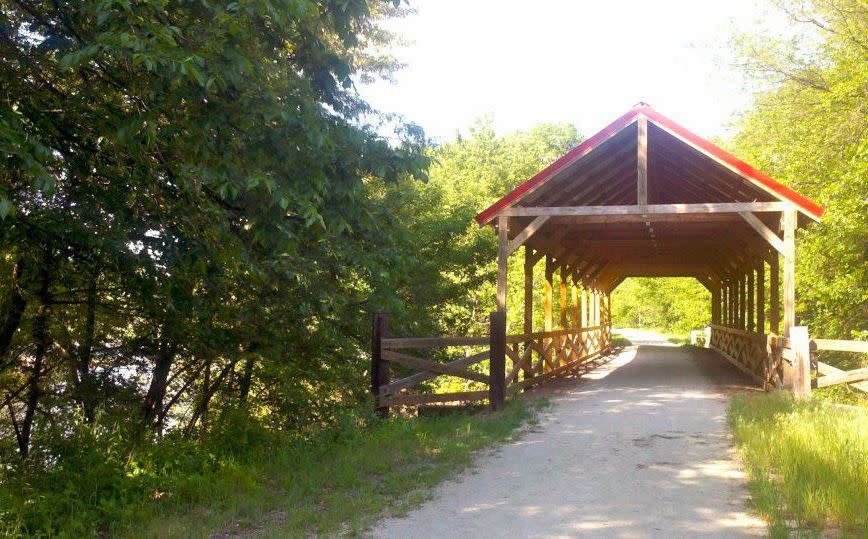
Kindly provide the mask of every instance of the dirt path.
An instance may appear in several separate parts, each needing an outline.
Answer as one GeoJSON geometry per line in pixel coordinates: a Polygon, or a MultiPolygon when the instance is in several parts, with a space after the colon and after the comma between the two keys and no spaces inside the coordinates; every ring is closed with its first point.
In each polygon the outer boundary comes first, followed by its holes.
{"type": "Polygon", "coordinates": [[[527,436],[478,461],[475,470],[439,487],[435,498],[403,518],[385,519],[372,532],[377,537],[538,537],[603,536],[609,537],[762,536],[767,532],[762,522],[746,514],[746,491],[738,464],[734,461],[725,418],[728,393],[746,383],[740,374],[707,350],[687,350],[667,344],[659,335],[635,330],[620,331],[635,343],[608,365],[584,377],[592,380],[567,380],[545,390],[552,397],[552,407],[527,436]]]}

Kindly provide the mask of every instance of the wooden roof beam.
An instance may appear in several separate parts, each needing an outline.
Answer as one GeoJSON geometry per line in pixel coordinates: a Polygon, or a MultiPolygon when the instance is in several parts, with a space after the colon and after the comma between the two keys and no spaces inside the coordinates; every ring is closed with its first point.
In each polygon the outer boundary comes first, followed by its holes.
{"type": "Polygon", "coordinates": [[[682,214],[729,213],[752,212],[779,212],[790,208],[791,204],[784,202],[740,202],[737,203],[664,204],[596,206],[534,207],[513,207],[503,210],[499,215],[514,216],[571,216],[628,215],[682,214]]]}

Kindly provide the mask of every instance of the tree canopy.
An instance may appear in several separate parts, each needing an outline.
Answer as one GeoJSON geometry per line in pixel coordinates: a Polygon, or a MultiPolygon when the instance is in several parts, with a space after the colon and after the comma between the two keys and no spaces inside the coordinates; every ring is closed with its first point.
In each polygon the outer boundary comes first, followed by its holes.
{"type": "MultiPolygon", "coordinates": [[[[287,0],[222,2],[163,0],[7,0],[0,4],[0,160],[0,530],[8,534],[103,533],[130,507],[155,493],[181,488],[169,478],[228,463],[275,432],[298,440],[335,425],[367,422],[367,353],[372,312],[391,311],[395,332],[406,335],[484,334],[494,303],[496,237],[472,217],[583,140],[573,125],[545,125],[499,136],[485,117],[451,141],[433,145],[418,126],[366,104],[355,84],[389,76],[400,66],[387,50],[394,37],[380,24],[409,10],[398,0],[287,0]],[[88,489],[95,503],[68,494],[88,489]]],[[[853,338],[868,327],[868,208],[864,194],[868,189],[868,9],[861,0],[782,0],[778,5],[792,21],[791,35],[775,40],[766,33],[740,35],[733,41],[757,94],[727,146],[747,161],[826,206],[824,222],[801,233],[798,244],[798,314],[816,336],[853,338]]],[[[612,300],[615,320],[684,332],[708,323],[708,294],[698,283],[685,280],[629,279],[612,300]]],[[[508,295],[513,306],[522,295],[521,264],[511,263],[508,295]]],[[[522,309],[512,308],[509,332],[520,328],[522,309]]]]}
{"type": "Polygon", "coordinates": [[[857,338],[868,326],[868,202],[864,195],[868,189],[868,7],[861,0],[788,0],[774,3],[790,20],[791,35],[779,38],[750,34],[738,35],[733,41],[747,75],[756,89],[754,105],[737,121],[738,133],[729,144],[734,152],[761,169],[823,205],[827,211],[821,224],[807,228],[797,241],[797,316],[817,335],[830,338],[857,338]]]}

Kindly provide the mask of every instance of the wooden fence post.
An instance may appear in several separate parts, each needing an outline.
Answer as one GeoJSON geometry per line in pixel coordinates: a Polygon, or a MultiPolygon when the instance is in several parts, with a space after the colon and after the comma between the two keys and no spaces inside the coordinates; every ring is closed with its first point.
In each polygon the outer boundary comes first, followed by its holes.
{"type": "Polygon", "coordinates": [[[810,340],[807,326],[792,326],[789,333],[790,347],[793,352],[794,356],[792,387],[794,395],[798,398],[806,398],[811,396],[811,370],[810,347],[810,340]]]}
{"type": "Polygon", "coordinates": [[[389,313],[383,312],[378,312],[374,314],[373,323],[372,345],[371,356],[371,388],[375,401],[377,414],[382,417],[387,417],[389,413],[389,406],[379,406],[379,387],[389,383],[390,379],[390,373],[389,362],[382,360],[382,340],[390,337],[390,320],[389,313]]]}
{"type": "Polygon", "coordinates": [[[489,357],[490,367],[489,396],[490,406],[493,411],[501,410],[505,402],[505,368],[506,346],[506,313],[502,311],[490,313],[490,348],[489,357]]]}

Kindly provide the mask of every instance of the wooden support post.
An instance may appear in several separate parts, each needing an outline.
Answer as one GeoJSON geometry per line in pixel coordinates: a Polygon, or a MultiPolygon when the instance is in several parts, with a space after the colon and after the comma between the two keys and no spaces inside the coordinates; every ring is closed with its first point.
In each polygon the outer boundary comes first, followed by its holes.
{"type": "Polygon", "coordinates": [[[581,327],[580,313],[579,298],[579,289],[577,285],[573,284],[571,288],[571,309],[572,327],[581,327]]]}
{"type": "MultiPolygon", "coordinates": [[[[529,334],[533,332],[533,276],[536,258],[531,248],[526,246],[524,250],[524,291],[523,330],[524,334],[529,334]]],[[[533,373],[532,362],[528,361],[528,363],[522,367],[525,379],[533,377],[533,373]]],[[[525,347],[523,351],[528,354],[528,350],[534,342],[528,340],[524,345],[525,347]]]]}
{"type": "Polygon", "coordinates": [[[711,320],[712,324],[720,324],[720,299],[721,289],[719,286],[715,286],[712,290],[711,320]]]}
{"type": "Polygon", "coordinates": [[[559,273],[559,312],[561,329],[565,329],[569,327],[569,321],[567,317],[567,303],[568,299],[567,290],[567,275],[565,275],[566,268],[562,266],[559,273]]]}
{"type": "Polygon", "coordinates": [[[508,224],[508,217],[502,215],[497,218],[498,244],[497,271],[497,289],[496,296],[497,310],[501,312],[506,312],[506,306],[507,280],[508,242],[507,230],[508,224]]]}
{"type": "Polygon", "coordinates": [[[780,288],[779,283],[779,257],[776,253],[772,257],[769,261],[769,328],[770,332],[776,335],[780,335],[780,303],[779,292],[780,288]]]}
{"type": "MultiPolygon", "coordinates": [[[[550,255],[546,255],[545,264],[544,299],[544,306],[543,331],[548,332],[552,331],[553,305],[553,282],[554,266],[553,261],[550,255]]],[[[551,350],[545,354],[545,358],[543,365],[547,364],[551,359],[551,350]]],[[[543,348],[546,348],[551,339],[543,339],[543,348]]]]}
{"type": "Polygon", "coordinates": [[[524,310],[523,333],[528,334],[533,333],[533,280],[534,260],[532,251],[529,247],[525,247],[524,252],[524,310]]]}
{"type": "Polygon", "coordinates": [[[580,321],[581,319],[580,327],[587,327],[591,324],[588,323],[589,319],[588,312],[588,292],[586,288],[582,288],[580,295],[580,321]]]}
{"type": "Polygon", "coordinates": [[[795,233],[797,225],[797,211],[794,209],[788,209],[783,212],[784,246],[785,253],[783,259],[783,322],[785,335],[788,336],[789,328],[795,325],[795,288],[796,284],[795,275],[795,233]]]}
{"type": "Polygon", "coordinates": [[[648,142],[647,123],[647,119],[643,116],[639,116],[637,120],[638,141],[637,142],[637,204],[642,205],[648,204],[648,187],[647,183],[648,177],[647,157],[648,153],[647,146],[648,142]]]}
{"type": "Polygon", "coordinates": [[[741,296],[743,289],[741,285],[741,276],[738,276],[735,281],[734,301],[735,305],[735,326],[737,329],[741,329],[741,296]]]}
{"type": "Polygon", "coordinates": [[[755,332],[756,325],[755,310],[755,268],[750,268],[747,274],[747,332],[755,332]]]}
{"type": "Polygon", "coordinates": [[[490,351],[489,361],[490,365],[489,382],[489,398],[490,408],[494,411],[502,410],[505,402],[505,389],[506,327],[506,312],[498,311],[490,314],[490,351]]]}
{"type": "Polygon", "coordinates": [[[550,256],[546,255],[545,264],[544,302],[544,310],[543,331],[552,331],[553,290],[553,276],[554,270],[553,265],[553,261],[550,256]]]}
{"type": "Polygon", "coordinates": [[[738,276],[737,285],[737,308],[738,306],[737,317],[738,322],[737,325],[738,329],[745,330],[745,277],[743,274],[738,276]]]}
{"type": "Polygon", "coordinates": [[[737,327],[736,312],[736,280],[733,278],[730,282],[728,287],[729,289],[728,293],[729,305],[729,327],[735,328],[737,327]]]}
{"type": "Polygon", "coordinates": [[[759,258],[757,264],[756,273],[757,271],[756,292],[757,320],[756,324],[758,333],[762,334],[766,334],[765,325],[765,264],[761,257],[759,258]]]}
{"type": "Polygon", "coordinates": [[[387,417],[389,412],[389,406],[380,406],[379,399],[379,388],[384,385],[390,383],[390,371],[389,362],[382,359],[382,340],[391,336],[390,331],[390,320],[389,313],[381,312],[374,313],[373,322],[372,344],[371,355],[371,388],[375,402],[377,414],[381,417],[387,417]]]}
{"type": "Polygon", "coordinates": [[[795,326],[789,328],[789,343],[794,356],[794,362],[792,371],[792,388],[794,395],[798,398],[806,398],[811,396],[811,374],[810,341],[807,326],[795,326]]]}
{"type": "Polygon", "coordinates": [[[606,321],[605,316],[605,303],[603,291],[599,290],[597,291],[598,301],[598,311],[599,325],[601,326],[605,325],[606,321]]]}

